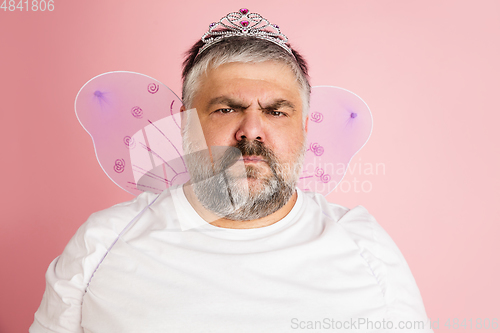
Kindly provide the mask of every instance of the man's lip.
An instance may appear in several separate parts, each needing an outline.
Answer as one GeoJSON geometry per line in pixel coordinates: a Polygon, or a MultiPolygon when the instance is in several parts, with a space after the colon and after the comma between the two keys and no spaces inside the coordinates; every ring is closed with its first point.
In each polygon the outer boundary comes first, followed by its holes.
{"type": "Polygon", "coordinates": [[[266,162],[266,160],[264,158],[256,156],[243,156],[242,158],[243,162],[248,163],[253,163],[266,162]]]}

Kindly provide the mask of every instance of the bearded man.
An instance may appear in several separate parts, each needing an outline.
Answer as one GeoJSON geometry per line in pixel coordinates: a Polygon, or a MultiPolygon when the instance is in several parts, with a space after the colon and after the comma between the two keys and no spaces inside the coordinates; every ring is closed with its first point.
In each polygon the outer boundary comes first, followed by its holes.
{"type": "MultiPolygon", "coordinates": [[[[242,28],[238,31],[222,30],[219,39],[202,39],[191,48],[184,64],[182,121],[183,145],[191,180],[182,186],[172,187],[157,195],[145,192],[133,200],[93,214],[72,239],[61,256],[52,263],[47,273],[47,288],[30,332],[287,332],[303,329],[352,331],[368,331],[400,328],[405,331],[430,331],[419,291],[403,257],[391,239],[363,207],[358,206],[351,210],[329,202],[321,195],[296,189],[305,151],[310,90],[306,64],[302,56],[282,40],[272,39],[269,35],[244,33],[245,21],[241,21],[242,28]]],[[[252,17],[245,8],[241,15],[252,17]]]]}

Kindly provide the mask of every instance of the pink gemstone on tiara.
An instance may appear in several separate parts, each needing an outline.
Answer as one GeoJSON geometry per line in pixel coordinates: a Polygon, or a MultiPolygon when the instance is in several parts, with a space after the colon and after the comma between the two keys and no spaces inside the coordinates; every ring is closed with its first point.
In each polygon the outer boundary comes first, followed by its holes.
{"type": "Polygon", "coordinates": [[[212,27],[216,25],[216,23],[214,22],[210,24],[209,27],[212,27]]]}
{"type": "Polygon", "coordinates": [[[240,10],[240,14],[241,12],[244,16],[245,15],[247,14],[249,10],[246,8],[241,8],[240,10]]]}
{"type": "Polygon", "coordinates": [[[247,27],[249,25],[249,21],[248,21],[244,20],[246,21],[241,21],[241,25],[244,27],[247,27]]]}

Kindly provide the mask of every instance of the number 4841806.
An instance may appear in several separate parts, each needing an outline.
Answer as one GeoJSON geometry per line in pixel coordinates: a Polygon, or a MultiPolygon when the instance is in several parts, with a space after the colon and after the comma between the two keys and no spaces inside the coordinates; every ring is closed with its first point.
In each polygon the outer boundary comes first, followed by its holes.
{"type": "Polygon", "coordinates": [[[4,0],[1,4],[0,9],[12,11],[17,11],[15,10],[24,11],[53,11],[55,7],[54,0],[21,0],[17,2],[17,5],[15,0],[4,0]]]}

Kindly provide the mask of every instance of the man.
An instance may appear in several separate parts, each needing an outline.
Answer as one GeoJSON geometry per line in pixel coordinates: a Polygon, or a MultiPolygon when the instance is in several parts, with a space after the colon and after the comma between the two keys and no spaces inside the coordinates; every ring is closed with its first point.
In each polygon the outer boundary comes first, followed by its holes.
{"type": "MultiPolygon", "coordinates": [[[[212,30],[189,51],[183,70],[183,142],[191,180],[183,186],[170,188],[158,195],[146,192],[133,200],[93,214],[72,239],[61,256],[52,262],[47,273],[47,288],[30,332],[283,332],[302,330],[374,331],[399,328],[403,331],[429,331],[421,298],[408,266],[396,246],[371,215],[361,206],[349,209],[328,202],[319,194],[302,192],[295,187],[304,157],[310,87],[305,60],[285,43],[286,39],[279,31],[271,37],[260,30],[254,35],[244,30],[258,14],[242,9],[235,23],[237,30],[212,30]]],[[[237,13],[231,13],[225,19],[233,19],[237,13]]]]}

